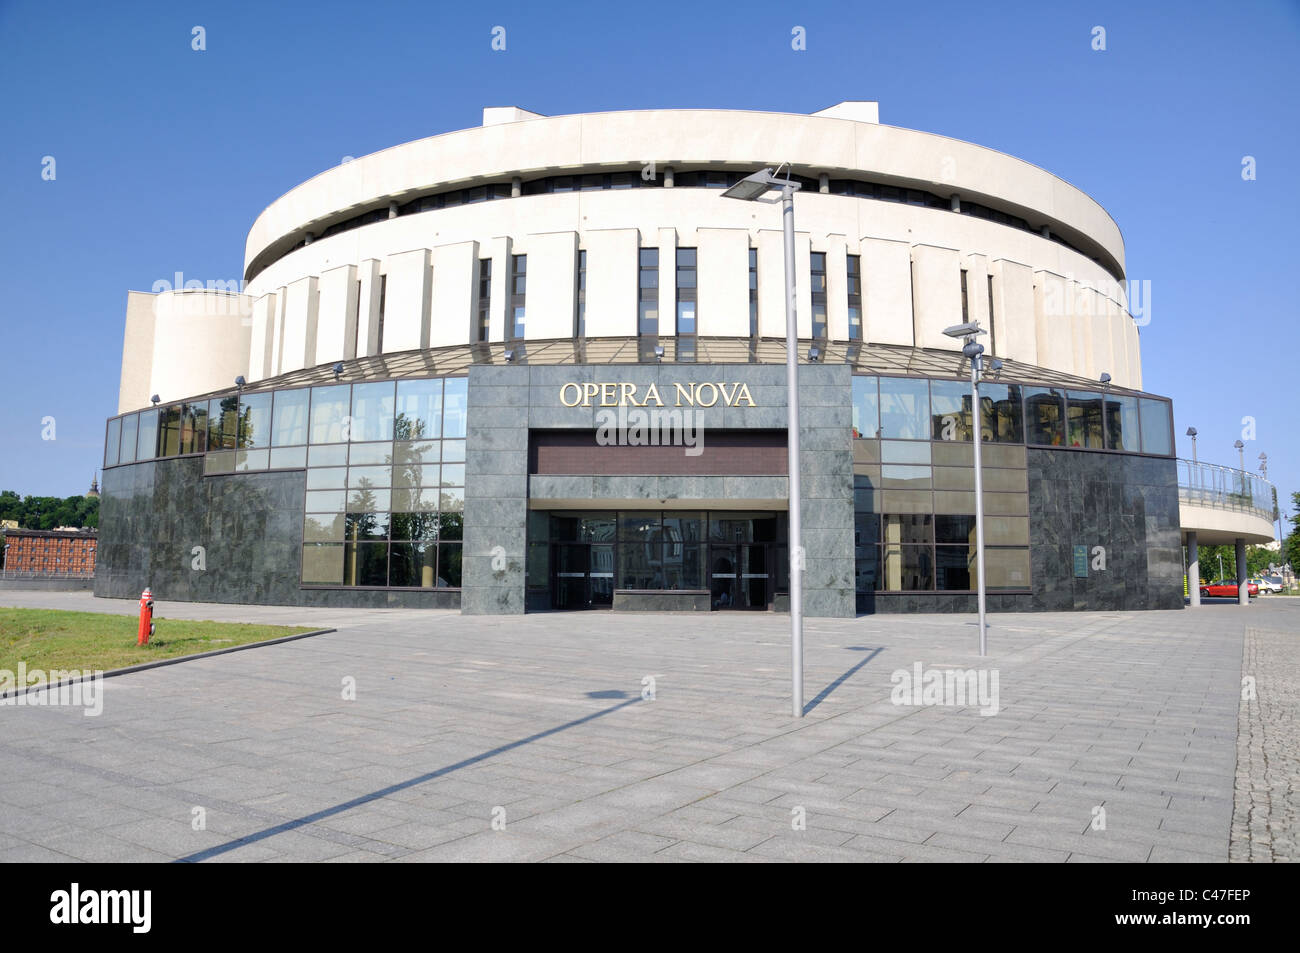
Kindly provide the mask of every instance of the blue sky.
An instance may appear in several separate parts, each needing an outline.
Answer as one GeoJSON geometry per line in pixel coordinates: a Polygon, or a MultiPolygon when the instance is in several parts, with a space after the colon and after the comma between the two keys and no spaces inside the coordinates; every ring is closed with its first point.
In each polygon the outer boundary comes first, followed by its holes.
{"type": "Polygon", "coordinates": [[[670,6],[652,4],[210,3],[51,4],[0,0],[0,254],[10,270],[0,308],[3,393],[0,417],[0,488],[60,496],[83,492],[100,460],[104,418],[116,410],[126,294],[179,272],[201,280],[239,278],[246,230],[267,203],[340,159],[479,123],[484,105],[518,105],[546,114],[647,107],[749,108],[806,113],[846,99],[878,99],[883,122],[969,140],[1031,161],[1085,189],[1123,228],[1130,279],[1152,281],[1151,322],[1141,332],[1145,388],[1173,398],[1180,455],[1191,455],[1183,430],[1197,426],[1201,459],[1234,465],[1243,417],[1255,418],[1255,439],[1247,442],[1248,467],[1263,449],[1284,502],[1300,485],[1295,402],[1296,254],[1300,204],[1296,63],[1300,62],[1300,5],[1295,2],[1199,3],[956,3],[670,6]],[[807,50],[790,49],[795,24],[807,29],[807,50]],[[506,51],[489,48],[495,25],[506,27],[506,51]],[[190,49],[195,24],[206,28],[206,51],[190,49]],[[1096,25],[1106,27],[1106,52],[1090,48],[1096,25]],[[42,180],[42,157],[55,157],[57,179],[42,180]],[[1257,180],[1242,180],[1242,158],[1256,159],[1257,180]],[[42,440],[44,417],[55,417],[56,440],[42,440]]]}

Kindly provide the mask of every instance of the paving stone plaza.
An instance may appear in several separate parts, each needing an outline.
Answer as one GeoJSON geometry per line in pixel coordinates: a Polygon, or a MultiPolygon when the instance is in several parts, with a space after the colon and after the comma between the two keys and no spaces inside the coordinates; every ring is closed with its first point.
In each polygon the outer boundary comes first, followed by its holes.
{"type": "MultiPolygon", "coordinates": [[[[965,861],[1116,862],[1288,860],[1296,858],[1296,677],[1300,668],[1300,600],[1278,598],[1180,611],[1003,614],[992,616],[987,659],[978,658],[972,616],[904,615],[806,621],[806,717],[789,717],[788,617],[779,614],[645,615],[601,612],[497,617],[411,609],[372,610],[158,603],[160,633],[170,617],[304,624],[337,632],[106,679],[98,718],[71,707],[0,707],[0,861],[965,861]],[[996,671],[997,714],[981,715],[979,705],[894,705],[892,672],[924,668],[996,671]],[[1243,700],[1243,675],[1254,678],[1254,697],[1243,700]]],[[[5,604],[131,613],[133,604],[76,593],[7,593],[5,604]]]]}

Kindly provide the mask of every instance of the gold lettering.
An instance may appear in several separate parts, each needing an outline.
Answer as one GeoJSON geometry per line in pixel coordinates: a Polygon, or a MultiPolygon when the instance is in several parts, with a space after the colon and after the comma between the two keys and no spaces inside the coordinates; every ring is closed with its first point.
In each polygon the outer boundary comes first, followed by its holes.
{"type": "Polygon", "coordinates": [[[663,403],[656,384],[652,382],[648,388],[642,406],[647,405],[652,399],[658,407],[662,407],[663,403]]]}
{"type": "Polygon", "coordinates": [[[696,394],[696,400],[699,406],[706,407],[713,407],[717,402],[719,394],[719,389],[717,385],[710,382],[704,382],[697,385],[696,394]],[[705,401],[704,396],[706,386],[710,389],[712,396],[711,400],[705,401]]]}
{"type": "Polygon", "coordinates": [[[633,406],[643,406],[636,401],[636,385],[629,382],[620,382],[619,387],[620,391],[619,404],[629,404],[633,406]]]}
{"type": "Polygon", "coordinates": [[[568,382],[561,386],[560,395],[560,399],[563,405],[567,407],[574,407],[582,400],[582,390],[580,385],[575,382],[568,382]],[[573,388],[575,396],[572,401],[567,400],[565,396],[568,388],[573,388]]]}
{"type": "Polygon", "coordinates": [[[584,395],[583,402],[583,406],[590,406],[592,400],[595,396],[598,390],[598,385],[593,382],[584,382],[582,386],[584,395]]]}
{"type": "Polygon", "coordinates": [[[739,406],[740,400],[745,400],[751,407],[756,406],[746,383],[740,383],[738,393],[735,394],[735,400],[732,406],[739,406]]]}
{"type": "Polygon", "coordinates": [[[601,399],[600,406],[605,407],[617,406],[617,402],[615,398],[615,393],[617,385],[613,382],[602,382],[600,385],[601,399]]]}
{"type": "Polygon", "coordinates": [[[695,392],[696,384],[693,383],[689,385],[690,389],[689,391],[680,383],[675,382],[674,386],[676,393],[676,400],[674,406],[682,407],[682,398],[685,397],[688,403],[693,406],[695,401],[695,392]]]}

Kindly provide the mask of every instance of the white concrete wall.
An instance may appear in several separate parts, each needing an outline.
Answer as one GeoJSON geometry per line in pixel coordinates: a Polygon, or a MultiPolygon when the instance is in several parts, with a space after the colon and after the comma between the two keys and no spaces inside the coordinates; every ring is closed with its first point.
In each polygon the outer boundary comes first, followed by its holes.
{"type": "Polygon", "coordinates": [[[428,347],[430,339],[430,324],[432,277],[429,249],[420,248],[390,256],[385,262],[387,277],[385,293],[385,316],[383,350],[389,353],[428,347]]]}
{"type": "Polygon", "coordinates": [[[959,350],[961,343],[943,334],[945,328],[961,323],[960,275],[959,252],[955,249],[916,244],[912,249],[913,330],[915,346],[920,347],[959,350]]]}
{"type": "Polygon", "coordinates": [[[119,396],[119,412],[149,406],[150,395],[158,394],[165,403],[232,386],[236,376],[249,376],[248,362],[251,348],[254,300],[247,296],[223,292],[192,290],[157,294],[131,293],[128,300],[128,350],[130,363],[124,362],[124,381],[119,396]],[[143,342],[151,339],[152,345],[146,362],[143,342]]]}
{"type": "Polygon", "coordinates": [[[578,234],[572,231],[530,235],[527,240],[526,339],[547,339],[571,337],[575,334],[578,234]]]}
{"type": "Polygon", "coordinates": [[[698,229],[697,292],[699,308],[698,333],[702,335],[749,337],[748,253],[750,244],[749,235],[742,229],[703,229],[698,229]]]}

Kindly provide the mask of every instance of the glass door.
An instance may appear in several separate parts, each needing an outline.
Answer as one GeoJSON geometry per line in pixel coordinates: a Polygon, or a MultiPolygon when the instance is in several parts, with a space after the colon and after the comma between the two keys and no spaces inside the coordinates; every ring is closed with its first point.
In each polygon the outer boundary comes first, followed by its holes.
{"type": "Polygon", "coordinates": [[[768,546],[761,544],[741,544],[738,548],[738,563],[739,573],[738,588],[740,597],[737,603],[737,608],[764,610],[768,608],[771,595],[770,560],[768,546]]]}
{"type": "Polygon", "coordinates": [[[590,546],[586,544],[572,544],[558,543],[553,546],[554,556],[552,563],[555,568],[552,584],[553,608],[558,609],[581,609],[589,606],[588,586],[590,546]]]}

